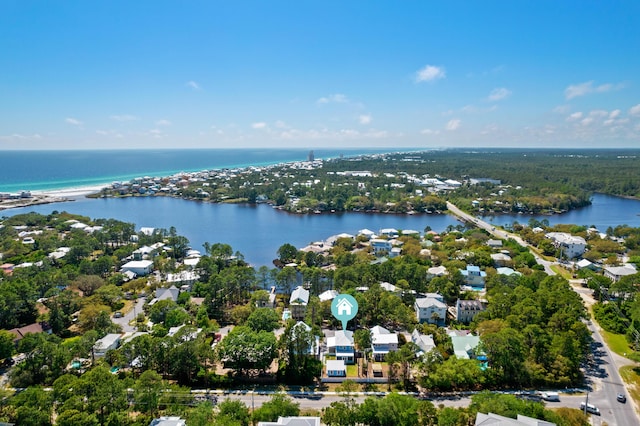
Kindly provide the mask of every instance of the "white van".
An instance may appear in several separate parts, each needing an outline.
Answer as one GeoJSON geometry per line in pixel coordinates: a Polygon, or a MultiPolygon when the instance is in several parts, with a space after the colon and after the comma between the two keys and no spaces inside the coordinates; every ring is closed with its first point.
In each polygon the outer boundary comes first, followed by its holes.
{"type": "MultiPolygon", "coordinates": [[[[591,404],[586,404],[586,411],[589,413],[597,415],[600,415],[600,413],[599,409],[595,406],[591,404]]],[[[581,402],[580,407],[580,408],[583,412],[585,409],[585,402],[581,402]]]]}
{"type": "Polygon", "coordinates": [[[542,395],[542,399],[546,401],[552,401],[556,402],[561,400],[560,399],[558,392],[543,392],[542,395]]]}

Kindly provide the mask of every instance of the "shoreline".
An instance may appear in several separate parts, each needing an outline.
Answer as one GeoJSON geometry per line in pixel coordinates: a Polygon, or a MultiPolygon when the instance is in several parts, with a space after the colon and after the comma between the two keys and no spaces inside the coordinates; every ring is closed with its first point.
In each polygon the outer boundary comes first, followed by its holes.
{"type": "Polygon", "coordinates": [[[94,185],[78,187],[66,188],[51,190],[38,190],[30,191],[32,196],[27,198],[0,200],[0,211],[17,208],[21,208],[38,205],[62,202],[70,202],[82,197],[96,193],[109,186],[108,184],[103,184],[99,185],[94,185]]]}

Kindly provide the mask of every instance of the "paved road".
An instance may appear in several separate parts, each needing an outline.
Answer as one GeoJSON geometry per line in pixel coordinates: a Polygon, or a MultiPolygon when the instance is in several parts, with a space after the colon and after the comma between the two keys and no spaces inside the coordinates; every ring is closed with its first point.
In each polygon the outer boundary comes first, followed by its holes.
{"type": "Polygon", "coordinates": [[[132,332],[136,331],[136,327],[129,324],[135,324],[134,320],[137,314],[143,311],[143,307],[146,301],[146,298],[138,298],[134,303],[134,308],[123,314],[121,318],[112,317],[112,321],[122,327],[123,332],[132,332]]]}
{"type": "MultiPolygon", "coordinates": [[[[634,403],[626,390],[625,385],[618,371],[621,366],[635,363],[610,351],[604,342],[597,326],[589,321],[588,326],[594,339],[593,348],[593,358],[592,362],[585,371],[586,381],[590,388],[588,396],[589,402],[600,409],[601,416],[592,416],[593,425],[628,426],[640,424],[640,418],[637,413],[634,403]],[[627,397],[627,403],[621,403],[616,400],[617,393],[624,393],[627,397]]],[[[492,225],[462,211],[453,204],[448,202],[447,206],[450,212],[464,220],[474,224],[478,227],[485,230],[495,237],[500,238],[511,238],[524,247],[532,247],[518,236],[496,228],[492,225]]],[[[571,280],[572,288],[582,297],[586,304],[593,304],[592,292],[582,287],[581,280],[571,280]]],[[[582,397],[562,397],[562,401],[558,403],[548,403],[549,407],[560,406],[565,406],[578,408],[580,403],[586,399],[586,395],[582,397]],[[567,404],[568,400],[571,405],[567,404]]],[[[543,265],[548,275],[556,275],[550,266],[555,262],[550,262],[543,259],[532,250],[530,251],[536,259],[537,263],[543,265]]]]}

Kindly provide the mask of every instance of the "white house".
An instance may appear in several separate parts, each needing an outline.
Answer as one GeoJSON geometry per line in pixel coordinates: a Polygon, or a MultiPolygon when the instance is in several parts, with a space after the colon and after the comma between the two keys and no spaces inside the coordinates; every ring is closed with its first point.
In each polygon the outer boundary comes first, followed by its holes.
{"type": "Polygon", "coordinates": [[[321,421],[320,417],[309,417],[305,416],[291,417],[284,417],[280,416],[277,422],[258,422],[258,426],[321,426],[321,421]]]}
{"type": "Polygon", "coordinates": [[[385,356],[390,352],[398,350],[398,335],[380,326],[376,326],[370,329],[371,335],[371,345],[373,356],[376,361],[383,361],[385,356]]]}
{"type": "Polygon", "coordinates": [[[443,296],[436,294],[430,294],[428,297],[416,299],[414,306],[416,313],[417,321],[421,323],[426,322],[439,325],[444,325],[446,316],[447,307],[443,300],[443,296]]]}
{"type": "Polygon", "coordinates": [[[346,377],[346,366],[344,360],[326,360],[326,368],[327,376],[332,377],[346,377]]]}
{"type": "Polygon", "coordinates": [[[622,277],[639,273],[632,265],[628,264],[618,267],[604,267],[604,276],[610,279],[615,282],[619,281],[622,277]]]}
{"type": "Polygon", "coordinates": [[[391,228],[380,229],[379,235],[388,237],[389,238],[396,238],[400,235],[399,234],[398,230],[391,228]]]}
{"type": "Polygon", "coordinates": [[[110,350],[117,349],[120,343],[121,339],[121,334],[108,334],[95,342],[93,348],[93,356],[97,358],[104,357],[106,353],[110,350]]]}
{"type": "Polygon", "coordinates": [[[138,261],[130,261],[123,265],[121,269],[123,272],[127,271],[135,273],[138,276],[144,276],[150,274],[153,269],[153,262],[149,260],[140,260],[138,261]]]}
{"type": "Polygon", "coordinates": [[[366,228],[358,231],[358,236],[362,235],[363,236],[367,239],[370,239],[375,237],[375,233],[374,232],[366,228]]]}
{"type": "Polygon", "coordinates": [[[475,426],[496,426],[500,425],[509,426],[556,426],[556,423],[549,422],[518,414],[516,419],[511,418],[491,413],[483,414],[485,413],[478,412],[476,416],[475,426]]]}
{"type": "Polygon", "coordinates": [[[499,267],[508,266],[512,264],[512,259],[509,255],[502,253],[494,253],[490,255],[490,256],[494,265],[494,266],[499,267]]]}
{"type": "Polygon", "coordinates": [[[310,294],[308,290],[304,289],[302,286],[298,286],[291,294],[290,298],[289,307],[291,311],[292,318],[299,320],[304,317],[310,294]]]}
{"type": "Polygon", "coordinates": [[[427,271],[427,278],[440,277],[448,274],[446,267],[442,266],[439,266],[435,267],[430,267],[427,271]]]}
{"type": "Polygon", "coordinates": [[[417,353],[420,355],[426,354],[436,348],[436,345],[433,338],[433,335],[426,335],[422,334],[415,328],[411,335],[411,341],[419,347],[421,353],[417,353]]]}
{"type": "Polygon", "coordinates": [[[586,242],[584,238],[561,232],[551,232],[544,235],[548,238],[552,240],[554,246],[561,251],[561,255],[565,256],[570,259],[581,256],[586,251],[586,242]]]}
{"type": "Polygon", "coordinates": [[[152,420],[150,426],[186,426],[186,421],[178,416],[163,416],[152,420]]]}
{"type": "Polygon", "coordinates": [[[336,290],[326,290],[326,291],[322,293],[318,296],[321,302],[332,300],[339,294],[336,290]]]}

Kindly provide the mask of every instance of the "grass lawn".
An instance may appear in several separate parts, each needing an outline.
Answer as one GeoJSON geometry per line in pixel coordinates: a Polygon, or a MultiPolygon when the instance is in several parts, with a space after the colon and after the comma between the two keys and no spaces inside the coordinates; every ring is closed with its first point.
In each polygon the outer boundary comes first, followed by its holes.
{"type": "Polygon", "coordinates": [[[614,333],[601,329],[601,334],[606,343],[611,350],[617,354],[628,358],[633,360],[634,356],[638,356],[629,345],[624,335],[614,333]]]}
{"type": "Polygon", "coordinates": [[[572,279],[572,273],[563,267],[558,265],[551,265],[551,269],[559,275],[568,280],[572,279]]]}
{"type": "Polygon", "coordinates": [[[347,377],[357,377],[358,375],[358,366],[356,365],[346,365],[347,373],[347,377]]]}
{"type": "Polygon", "coordinates": [[[620,373],[624,381],[628,384],[627,388],[631,398],[636,402],[640,401],[640,368],[632,366],[625,366],[620,369],[620,373]]]}

